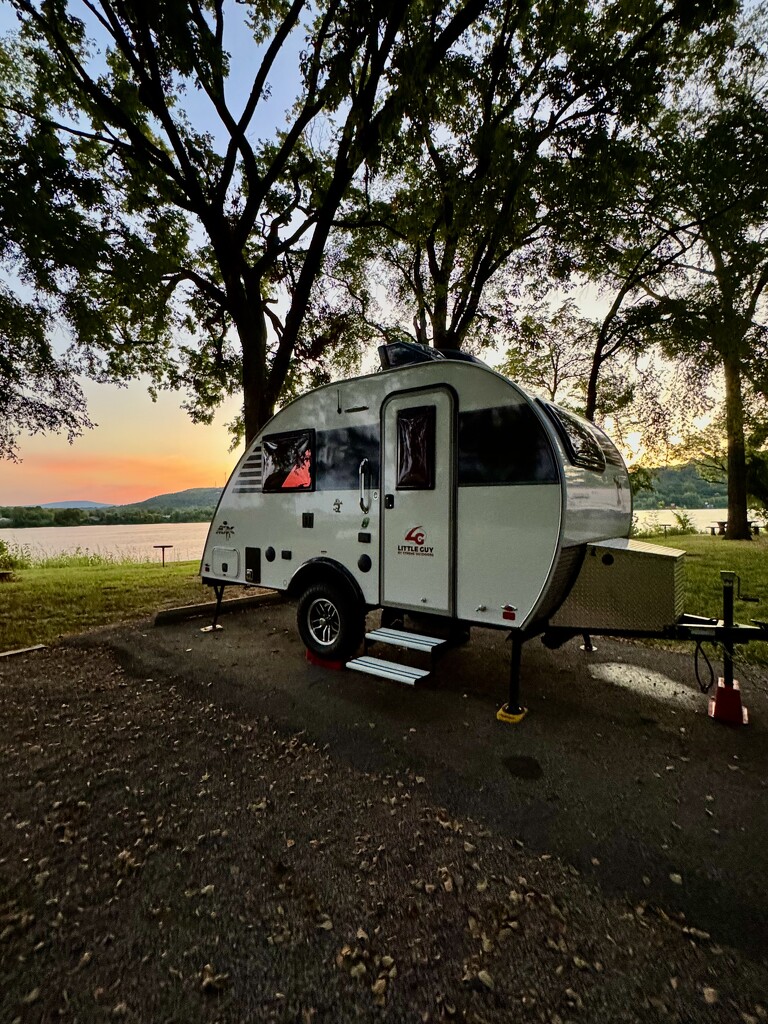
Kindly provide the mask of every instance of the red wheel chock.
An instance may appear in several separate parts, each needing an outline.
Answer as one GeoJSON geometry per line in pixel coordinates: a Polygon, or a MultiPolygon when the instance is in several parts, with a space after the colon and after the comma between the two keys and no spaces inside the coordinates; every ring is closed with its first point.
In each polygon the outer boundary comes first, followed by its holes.
{"type": "Polygon", "coordinates": [[[325,659],[306,648],[305,654],[306,660],[310,663],[319,667],[338,671],[342,670],[346,667],[343,662],[337,660],[325,659]]]}
{"type": "Polygon", "coordinates": [[[732,686],[727,686],[723,678],[719,678],[716,693],[709,701],[708,714],[713,720],[733,725],[748,725],[748,709],[742,705],[739,683],[735,679],[732,686]]]}

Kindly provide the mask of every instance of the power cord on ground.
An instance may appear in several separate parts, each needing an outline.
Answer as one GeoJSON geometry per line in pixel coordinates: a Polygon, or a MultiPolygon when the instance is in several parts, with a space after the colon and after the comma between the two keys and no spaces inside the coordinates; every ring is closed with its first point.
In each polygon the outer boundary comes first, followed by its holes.
{"type": "MultiPolygon", "coordinates": [[[[694,655],[694,663],[696,679],[702,693],[708,693],[712,687],[715,680],[715,674],[713,666],[702,645],[705,642],[710,642],[717,652],[723,646],[719,643],[710,641],[697,640],[694,655]],[[701,677],[699,658],[703,658],[709,671],[709,680],[706,684],[701,677]]],[[[753,667],[752,663],[736,655],[733,660],[741,675],[748,674],[753,667]]],[[[751,679],[749,683],[750,687],[768,696],[768,689],[751,679]]]]}
{"type": "Polygon", "coordinates": [[[702,693],[707,693],[711,688],[715,679],[714,669],[702,645],[703,641],[698,640],[695,647],[694,660],[695,673],[698,684],[702,693]],[[709,670],[709,682],[705,684],[701,679],[699,659],[702,656],[709,670]]]}

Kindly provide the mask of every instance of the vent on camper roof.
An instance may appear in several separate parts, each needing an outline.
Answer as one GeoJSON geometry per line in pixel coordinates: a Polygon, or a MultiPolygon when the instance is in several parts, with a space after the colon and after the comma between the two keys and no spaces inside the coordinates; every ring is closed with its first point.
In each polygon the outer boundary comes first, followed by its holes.
{"type": "Polygon", "coordinates": [[[261,446],[257,446],[247,458],[241,468],[233,489],[233,493],[260,493],[262,489],[262,451],[261,446]]]}

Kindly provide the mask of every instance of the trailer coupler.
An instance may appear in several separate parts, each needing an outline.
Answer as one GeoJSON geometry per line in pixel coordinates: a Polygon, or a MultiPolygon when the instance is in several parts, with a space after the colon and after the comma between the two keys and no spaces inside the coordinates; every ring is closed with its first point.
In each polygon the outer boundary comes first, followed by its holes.
{"type": "MultiPolygon", "coordinates": [[[[586,629],[545,627],[541,639],[546,647],[554,650],[581,634],[585,640],[582,650],[589,650],[586,640],[587,635],[620,637],[630,639],[656,639],[692,641],[696,644],[696,674],[702,692],[708,692],[714,681],[714,673],[710,665],[711,679],[705,686],[701,681],[698,674],[698,657],[703,643],[717,644],[721,649],[723,658],[723,676],[718,679],[715,693],[709,700],[708,714],[713,720],[736,725],[748,724],[748,709],[742,705],[739,683],[734,677],[734,647],[754,641],[768,641],[768,622],[751,618],[750,625],[734,622],[734,598],[752,603],[759,600],[741,593],[741,580],[734,571],[720,571],[723,593],[723,609],[722,618],[683,614],[675,623],[661,630],[619,630],[591,625],[586,629]]],[[[513,639],[513,664],[510,681],[510,700],[519,701],[519,656],[517,662],[517,679],[515,683],[514,637],[513,639]]]]}

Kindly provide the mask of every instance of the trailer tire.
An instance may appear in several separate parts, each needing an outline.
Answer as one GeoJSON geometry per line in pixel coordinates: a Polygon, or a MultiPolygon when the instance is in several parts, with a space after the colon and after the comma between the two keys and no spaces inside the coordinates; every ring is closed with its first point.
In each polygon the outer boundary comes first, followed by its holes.
{"type": "Polygon", "coordinates": [[[307,649],[320,657],[331,660],[343,660],[356,650],[362,639],[364,628],[364,617],[363,610],[346,588],[331,583],[319,582],[308,586],[299,599],[297,611],[297,623],[300,636],[307,649]]]}

